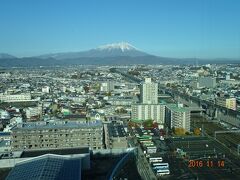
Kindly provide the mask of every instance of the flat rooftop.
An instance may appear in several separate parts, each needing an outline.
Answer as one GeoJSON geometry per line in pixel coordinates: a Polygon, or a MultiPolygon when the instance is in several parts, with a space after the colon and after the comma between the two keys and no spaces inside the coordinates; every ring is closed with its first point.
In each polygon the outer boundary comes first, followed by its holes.
{"type": "Polygon", "coordinates": [[[123,125],[115,124],[110,123],[109,125],[108,123],[108,129],[110,138],[111,137],[126,137],[127,134],[126,133],[124,129],[123,125]]]}
{"type": "Polygon", "coordinates": [[[46,121],[35,122],[31,122],[23,123],[18,125],[12,129],[13,131],[16,130],[26,130],[43,129],[58,129],[77,128],[95,128],[102,127],[102,122],[98,120],[94,121],[87,121],[89,122],[83,121],[64,121],[61,120],[57,121],[52,121],[44,122],[46,121]]]}

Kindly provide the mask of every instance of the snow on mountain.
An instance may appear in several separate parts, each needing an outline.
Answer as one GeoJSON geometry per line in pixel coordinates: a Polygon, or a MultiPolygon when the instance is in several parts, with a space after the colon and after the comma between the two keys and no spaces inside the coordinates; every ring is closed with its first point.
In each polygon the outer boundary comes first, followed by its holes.
{"type": "Polygon", "coordinates": [[[137,50],[135,47],[130,44],[126,42],[122,42],[120,43],[114,43],[100,46],[97,48],[95,49],[98,50],[110,50],[117,49],[121,49],[122,52],[132,50],[137,50]]]}

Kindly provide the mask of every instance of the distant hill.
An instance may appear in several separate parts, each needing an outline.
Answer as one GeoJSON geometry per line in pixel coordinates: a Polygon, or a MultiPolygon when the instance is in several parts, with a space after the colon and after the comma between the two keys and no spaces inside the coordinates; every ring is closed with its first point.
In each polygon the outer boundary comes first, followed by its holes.
{"type": "Polygon", "coordinates": [[[11,59],[16,58],[16,57],[6,53],[0,53],[0,59],[11,59]]]}
{"type": "Polygon", "coordinates": [[[140,64],[196,64],[196,60],[200,64],[240,64],[240,60],[228,59],[206,59],[184,58],[176,58],[162,57],[151,55],[147,53],[141,51],[136,48],[128,43],[121,42],[123,43],[117,43],[104,45],[94,49],[87,51],[75,52],[57,53],[41,55],[36,57],[29,57],[19,58],[12,56],[8,54],[0,54],[0,67],[22,67],[53,66],[60,65],[58,66],[77,65],[81,64],[86,65],[117,65],[140,64]]]}

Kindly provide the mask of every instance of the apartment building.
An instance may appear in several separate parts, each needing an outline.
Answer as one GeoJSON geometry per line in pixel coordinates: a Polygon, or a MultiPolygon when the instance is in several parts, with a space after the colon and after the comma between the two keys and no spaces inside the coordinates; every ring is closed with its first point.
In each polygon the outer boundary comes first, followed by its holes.
{"type": "Polygon", "coordinates": [[[13,150],[34,149],[45,149],[54,148],[75,147],[90,147],[90,149],[103,149],[103,127],[102,122],[97,120],[88,122],[84,121],[63,121],[57,120],[59,121],[39,122],[31,122],[23,123],[18,125],[12,129],[11,145],[13,150]]]}

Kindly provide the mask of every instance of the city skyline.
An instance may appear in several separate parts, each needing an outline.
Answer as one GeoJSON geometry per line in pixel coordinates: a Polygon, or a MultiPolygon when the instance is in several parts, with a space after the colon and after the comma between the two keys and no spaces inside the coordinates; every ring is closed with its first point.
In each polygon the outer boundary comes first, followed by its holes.
{"type": "Polygon", "coordinates": [[[75,52],[88,50],[106,44],[124,41],[133,45],[147,53],[159,56],[167,57],[186,58],[190,57],[203,58],[233,58],[238,59],[240,56],[240,33],[239,31],[240,23],[237,18],[240,14],[240,3],[237,1],[216,0],[208,1],[195,1],[185,0],[180,2],[175,0],[146,2],[142,1],[126,1],[112,2],[107,0],[103,1],[87,1],[83,2],[73,1],[51,1],[32,2],[27,0],[21,1],[12,1],[1,1],[0,6],[0,17],[1,21],[0,38],[0,53],[8,53],[12,55],[20,57],[29,56],[35,56],[43,54],[65,52],[75,52]]]}

